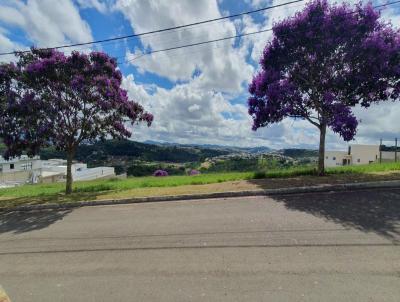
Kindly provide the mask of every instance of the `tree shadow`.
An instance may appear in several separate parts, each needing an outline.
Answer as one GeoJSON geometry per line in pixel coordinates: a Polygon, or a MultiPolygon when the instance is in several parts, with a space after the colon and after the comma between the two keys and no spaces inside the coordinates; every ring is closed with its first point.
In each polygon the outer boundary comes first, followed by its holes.
{"type": "Polygon", "coordinates": [[[54,223],[62,219],[72,211],[72,209],[52,209],[50,210],[24,211],[14,211],[0,212],[0,234],[10,232],[17,234],[38,230],[45,228],[54,223]]]}
{"type": "Polygon", "coordinates": [[[305,212],[338,223],[346,227],[350,227],[355,228],[364,232],[374,232],[400,242],[400,189],[390,189],[382,190],[374,189],[376,190],[321,193],[313,193],[273,196],[273,199],[279,202],[283,202],[287,209],[305,212]]]}

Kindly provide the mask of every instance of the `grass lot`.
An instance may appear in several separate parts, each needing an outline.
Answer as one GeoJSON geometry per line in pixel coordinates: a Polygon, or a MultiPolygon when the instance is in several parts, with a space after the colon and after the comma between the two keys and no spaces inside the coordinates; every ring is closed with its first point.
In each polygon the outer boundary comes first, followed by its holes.
{"type": "Polygon", "coordinates": [[[14,206],[21,204],[35,204],[51,202],[71,202],[85,200],[120,198],[143,196],[166,195],[213,192],[293,186],[298,186],[311,184],[332,183],[375,180],[400,179],[400,163],[383,163],[360,166],[352,166],[332,168],[327,169],[327,176],[322,177],[314,176],[316,170],[312,167],[299,167],[261,172],[257,172],[204,174],[195,176],[144,177],[121,179],[114,179],[78,182],[74,183],[74,193],[69,196],[63,195],[65,184],[61,183],[28,185],[12,188],[0,189],[0,208],[14,206]]]}

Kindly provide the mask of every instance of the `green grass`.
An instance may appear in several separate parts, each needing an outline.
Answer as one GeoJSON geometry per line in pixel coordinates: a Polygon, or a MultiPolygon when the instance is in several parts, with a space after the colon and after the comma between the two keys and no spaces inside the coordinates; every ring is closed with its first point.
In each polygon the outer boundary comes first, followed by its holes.
{"type": "MultiPolygon", "coordinates": [[[[119,191],[138,188],[155,187],[170,187],[186,185],[192,185],[216,183],[230,181],[249,179],[253,178],[254,173],[249,172],[241,173],[229,173],[205,174],[194,176],[179,176],[157,177],[135,177],[124,179],[114,179],[89,181],[74,182],[73,189],[75,193],[89,192],[95,192],[115,190],[119,191]]],[[[54,183],[52,184],[46,184],[26,185],[18,187],[0,189],[0,197],[34,197],[51,195],[64,192],[65,187],[65,183],[54,183]]]]}
{"type": "Polygon", "coordinates": [[[352,174],[356,173],[360,174],[361,173],[377,173],[382,172],[399,171],[400,169],[400,162],[387,162],[385,163],[376,163],[364,165],[354,166],[345,166],[332,168],[328,168],[326,172],[328,173],[326,174],[339,174],[348,173],[352,174]]]}
{"type": "MultiPolygon", "coordinates": [[[[195,176],[144,177],[135,177],[124,179],[115,179],[75,182],[73,188],[75,194],[66,200],[76,200],[80,198],[90,199],[100,192],[119,192],[138,188],[161,187],[172,187],[188,185],[195,185],[216,183],[220,183],[228,181],[247,180],[265,178],[284,178],[315,174],[315,167],[308,166],[302,167],[295,167],[284,169],[253,172],[222,173],[208,174],[203,174],[195,176]]],[[[65,183],[55,183],[51,184],[24,185],[19,187],[0,189],[0,199],[27,199],[43,200],[47,199],[50,201],[54,198],[60,198],[63,194],[65,187],[65,183]]],[[[376,172],[400,171],[400,163],[383,163],[358,166],[352,166],[331,168],[327,169],[327,175],[340,174],[366,174],[376,172]]]]}

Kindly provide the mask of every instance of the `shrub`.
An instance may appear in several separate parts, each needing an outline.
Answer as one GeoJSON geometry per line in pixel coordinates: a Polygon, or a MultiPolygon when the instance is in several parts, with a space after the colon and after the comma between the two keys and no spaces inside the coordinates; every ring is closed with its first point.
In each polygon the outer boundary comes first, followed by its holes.
{"type": "Polygon", "coordinates": [[[197,170],[194,169],[190,171],[189,175],[192,176],[201,174],[201,172],[197,170]]]}
{"type": "Polygon", "coordinates": [[[253,177],[255,178],[253,179],[262,179],[267,177],[266,173],[262,171],[257,171],[258,172],[255,172],[253,177]]]}
{"type": "Polygon", "coordinates": [[[168,172],[164,170],[156,170],[153,174],[153,176],[160,177],[168,176],[168,172]]]}

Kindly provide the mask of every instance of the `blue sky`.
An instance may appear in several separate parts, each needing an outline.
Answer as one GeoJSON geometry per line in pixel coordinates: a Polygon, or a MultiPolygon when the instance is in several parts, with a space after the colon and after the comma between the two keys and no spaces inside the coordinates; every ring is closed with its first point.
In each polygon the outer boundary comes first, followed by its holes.
{"type": "MultiPolygon", "coordinates": [[[[152,140],[182,143],[201,143],[244,146],[256,146],[263,145],[275,148],[288,147],[316,147],[318,142],[318,130],[304,121],[286,120],[279,124],[255,132],[251,130],[251,119],[246,109],[247,86],[257,68],[259,56],[265,44],[271,37],[270,32],[244,38],[145,56],[132,60],[147,50],[154,50],[270,28],[274,22],[292,15],[303,7],[305,3],[297,3],[252,15],[165,33],[76,48],[80,51],[102,50],[117,58],[124,76],[124,86],[131,98],[141,103],[155,115],[155,121],[151,128],[135,126],[133,140],[152,140]]],[[[45,47],[96,40],[180,25],[282,3],[289,0],[147,0],[25,0],[0,0],[0,52],[22,49],[32,46],[45,47]]],[[[377,143],[379,138],[391,139],[400,134],[400,130],[396,121],[400,113],[399,103],[390,103],[372,107],[368,112],[357,107],[356,112],[361,122],[355,143],[377,143]]],[[[400,23],[400,5],[394,5],[382,11],[382,16],[398,27],[400,23]]],[[[340,138],[329,132],[327,140],[328,148],[334,149],[346,147],[340,138]]],[[[12,56],[2,56],[0,60],[6,61],[13,60],[12,56]]],[[[374,1],[375,5],[385,1],[374,1]]]]}

